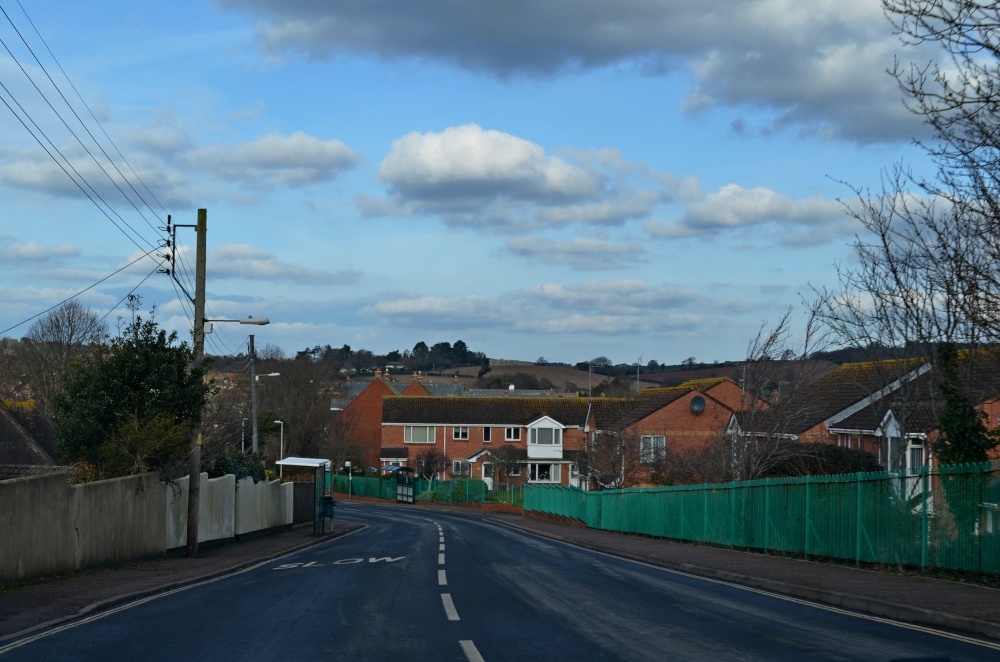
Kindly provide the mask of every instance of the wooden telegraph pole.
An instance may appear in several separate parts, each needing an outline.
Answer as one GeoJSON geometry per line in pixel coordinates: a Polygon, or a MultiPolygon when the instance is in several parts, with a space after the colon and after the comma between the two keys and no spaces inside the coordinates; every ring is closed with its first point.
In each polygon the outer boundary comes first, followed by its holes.
{"type": "MultiPolygon", "coordinates": [[[[196,370],[201,366],[204,355],[204,341],[206,281],[207,227],[207,209],[199,209],[196,230],[197,236],[195,288],[194,306],[195,310],[193,343],[194,347],[194,356],[192,368],[196,370]]],[[[201,423],[199,411],[198,419],[194,422],[190,435],[191,447],[189,469],[187,531],[186,554],[191,559],[197,556],[198,546],[201,458],[201,423]]]]}

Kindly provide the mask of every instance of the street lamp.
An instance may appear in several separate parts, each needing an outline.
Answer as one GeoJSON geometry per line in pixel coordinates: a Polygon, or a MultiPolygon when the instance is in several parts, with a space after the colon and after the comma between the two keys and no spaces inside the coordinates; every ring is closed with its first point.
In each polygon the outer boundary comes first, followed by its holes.
{"type": "MultiPolygon", "coordinates": [[[[238,319],[211,319],[205,318],[204,322],[208,323],[219,322],[228,322],[253,325],[269,325],[269,319],[265,317],[254,317],[250,316],[250,317],[238,319]]],[[[211,332],[210,330],[205,332],[211,332]]]]}
{"type": "MultiPolygon", "coordinates": [[[[279,460],[283,460],[283,429],[284,423],[280,420],[273,421],[280,426],[280,437],[279,456],[279,460]]],[[[283,473],[283,465],[279,465],[279,478],[281,478],[283,473]]]]}

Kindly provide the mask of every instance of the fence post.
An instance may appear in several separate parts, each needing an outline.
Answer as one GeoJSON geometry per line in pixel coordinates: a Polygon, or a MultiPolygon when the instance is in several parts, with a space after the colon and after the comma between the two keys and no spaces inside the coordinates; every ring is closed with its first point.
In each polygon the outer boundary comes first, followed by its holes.
{"type": "Polygon", "coordinates": [[[804,556],[808,560],[809,546],[810,516],[811,515],[810,506],[810,475],[805,475],[805,516],[804,518],[805,524],[803,546],[804,556]]]}
{"type": "Polygon", "coordinates": [[[736,484],[731,482],[729,487],[730,491],[730,547],[735,549],[735,538],[736,516],[735,495],[736,497],[736,484]]]}
{"type": "Polygon", "coordinates": [[[765,479],[764,489],[765,491],[764,516],[763,527],[764,525],[764,549],[766,555],[769,550],[769,529],[770,509],[769,505],[770,497],[770,483],[771,479],[765,479]]]}
{"type": "Polygon", "coordinates": [[[925,574],[927,562],[929,538],[928,494],[928,467],[925,463],[921,468],[922,498],[922,527],[921,546],[921,574],[925,574]]]}
{"type": "Polygon", "coordinates": [[[860,567],[860,562],[862,531],[861,519],[862,509],[862,494],[861,483],[862,471],[856,474],[857,479],[856,482],[857,486],[856,491],[856,567],[860,567]]]}
{"type": "Polygon", "coordinates": [[[703,506],[703,526],[701,538],[701,542],[708,542],[709,516],[708,512],[709,506],[708,490],[704,486],[702,489],[704,495],[703,506]]]}

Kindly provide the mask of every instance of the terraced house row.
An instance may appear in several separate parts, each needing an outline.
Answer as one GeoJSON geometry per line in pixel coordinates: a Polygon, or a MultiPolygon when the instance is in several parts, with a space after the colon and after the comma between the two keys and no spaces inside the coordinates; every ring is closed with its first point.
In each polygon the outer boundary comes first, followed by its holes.
{"type": "MultiPolygon", "coordinates": [[[[438,478],[471,477],[488,481],[554,483],[594,488],[593,451],[604,442],[632,438],[640,467],[653,467],[670,448],[672,457],[700,451],[717,440],[738,444],[765,437],[803,444],[820,443],[870,452],[885,469],[913,469],[936,461],[930,448],[937,433],[937,414],[941,405],[937,379],[929,363],[903,365],[887,363],[847,364],[797,386],[792,395],[777,393],[766,401],[754,400],[738,384],[727,378],[692,381],[676,387],[648,389],[631,398],[585,398],[550,392],[494,391],[467,391],[457,384],[429,384],[417,379],[399,385],[380,374],[335,405],[354,420],[354,435],[368,467],[414,466],[417,456],[431,450],[447,460],[438,473],[438,478]],[[498,448],[511,448],[518,458],[517,466],[498,477],[495,458],[498,448]]],[[[976,402],[989,428],[996,429],[1000,412],[1000,389],[985,385],[976,402]]],[[[639,469],[632,484],[648,484],[650,474],[639,469]]]]}
{"type": "Polygon", "coordinates": [[[637,436],[641,460],[650,465],[662,456],[665,447],[695,448],[720,436],[745,395],[730,379],[716,379],[693,382],[675,388],[646,390],[636,398],[584,398],[549,392],[497,391],[465,391],[456,385],[426,384],[416,379],[402,386],[378,375],[349,400],[336,403],[351,418],[367,464],[380,467],[413,466],[418,455],[432,449],[448,460],[439,478],[470,477],[487,481],[542,482],[590,487],[591,473],[586,470],[586,451],[595,447],[602,435],[617,437],[627,433],[637,436]],[[501,477],[495,475],[493,456],[502,447],[514,449],[521,463],[501,477]]]}

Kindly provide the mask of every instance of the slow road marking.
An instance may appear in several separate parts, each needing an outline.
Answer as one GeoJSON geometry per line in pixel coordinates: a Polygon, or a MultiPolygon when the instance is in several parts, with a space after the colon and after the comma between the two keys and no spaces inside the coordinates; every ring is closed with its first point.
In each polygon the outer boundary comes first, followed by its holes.
{"type": "MultiPolygon", "coordinates": [[[[285,570],[301,568],[320,567],[326,565],[322,563],[311,562],[305,563],[297,562],[293,563],[283,564],[272,569],[275,570],[285,570]]],[[[393,563],[406,558],[404,555],[399,557],[369,557],[366,562],[370,564],[385,563],[393,563]]],[[[348,558],[331,562],[329,565],[347,565],[365,563],[366,559],[362,558],[348,558]]]]}

